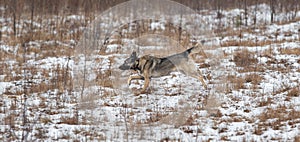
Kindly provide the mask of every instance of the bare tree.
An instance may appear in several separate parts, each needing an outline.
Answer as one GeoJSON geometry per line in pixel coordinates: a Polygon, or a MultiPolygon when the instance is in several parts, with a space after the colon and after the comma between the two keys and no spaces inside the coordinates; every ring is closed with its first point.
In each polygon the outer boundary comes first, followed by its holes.
{"type": "Polygon", "coordinates": [[[247,26],[248,24],[247,20],[248,18],[247,5],[248,7],[247,2],[247,0],[244,0],[244,21],[245,19],[244,25],[247,26]]]}
{"type": "Polygon", "coordinates": [[[10,5],[10,9],[12,13],[13,21],[13,30],[15,37],[17,34],[16,28],[16,24],[17,18],[16,20],[17,16],[16,18],[17,12],[17,8],[18,10],[17,5],[17,1],[16,0],[12,0],[12,1],[10,5]]]}
{"type": "Polygon", "coordinates": [[[272,24],[274,21],[275,12],[275,8],[276,0],[269,0],[271,13],[271,17],[270,18],[272,24]]]}
{"type": "Polygon", "coordinates": [[[255,7],[254,12],[254,18],[253,16],[254,20],[253,18],[253,24],[256,25],[257,21],[257,10],[258,4],[258,0],[254,0],[255,7]]]}

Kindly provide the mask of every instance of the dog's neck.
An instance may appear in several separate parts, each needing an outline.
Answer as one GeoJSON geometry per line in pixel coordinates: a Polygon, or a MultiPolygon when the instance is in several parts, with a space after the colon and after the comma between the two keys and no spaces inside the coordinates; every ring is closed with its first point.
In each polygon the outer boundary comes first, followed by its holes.
{"type": "Polygon", "coordinates": [[[139,71],[142,70],[138,67],[132,67],[130,69],[135,71],[139,71]]]}
{"type": "Polygon", "coordinates": [[[136,65],[135,63],[135,65],[130,67],[130,69],[134,70],[135,71],[141,71],[141,69],[138,61],[136,65]]]}

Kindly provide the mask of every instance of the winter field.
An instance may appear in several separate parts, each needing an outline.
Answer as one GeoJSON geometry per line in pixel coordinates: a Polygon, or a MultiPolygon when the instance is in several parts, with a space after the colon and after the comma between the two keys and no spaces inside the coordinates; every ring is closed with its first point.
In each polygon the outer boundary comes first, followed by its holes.
{"type": "MultiPolygon", "coordinates": [[[[95,48],[83,48],[91,44],[88,36],[84,37],[88,31],[94,30],[90,27],[97,18],[82,14],[74,15],[46,15],[42,17],[33,17],[29,14],[24,14],[16,24],[11,17],[0,17],[0,141],[183,141],[187,142],[198,141],[300,141],[300,11],[280,13],[276,13],[275,22],[270,21],[270,6],[266,4],[260,4],[247,7],[248,15],[245,23],[244,9],[230,9],[222,10],[221,14],[214,10],[200,10],[197,15],[176,15],[172,17],[161,17],[157,20],[136,20],[115,29],[106,38],[102,47],[95,43],[95,48]],[[139,55],[151,54],[161,57],[182,52],[196,43],[203,43],[202,52],[195,54],[191,57],[206,79],[208,86],[207,91],[198,80],[175,71],[167,76],[152,79],[147,93],[141,95],[138,90],[143,87],[143,81],[133,81],[129,87],[126,81],[129,76],[138,73],[133,71],[122,71],[118,68],[133,50],[137,50],[139,55]],[[195,27],[201,26],[204,20],[207,27],[206,31],[199,30],[200,36],[193,37],[188,31],[193,31],[195,27]]],[[[109,24],[103,22],[98,28],[102,30],[109,28],[109,24]]],[[[0,7],[0,13],[6,16],[6,7],[0,7]]]]}

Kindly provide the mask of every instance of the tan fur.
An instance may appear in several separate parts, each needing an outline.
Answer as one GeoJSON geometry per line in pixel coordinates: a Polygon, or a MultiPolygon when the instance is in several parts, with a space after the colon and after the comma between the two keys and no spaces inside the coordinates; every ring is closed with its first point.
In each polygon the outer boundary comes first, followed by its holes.
{"type": "Polygon", "coordinates": [[[186,75],[190,76],[197,79],[201,81],[202,85],[207,89],[207,86],[205,82],[202,74],[200,70],[198,70],[195,64],[189,59],[189,55],[192,54],[197,53],[202,50],[201,49],[199,45],[197,45],[181,53],[175,54],[167,57],[161,58],[149,55],[146,55],[139,58],[137,57],[135,52],[133,52],[131,56],[127,59],[126,60],[122,66],[119,68],[123,70],[130,69],[139,71],[139,75],[134,76],[130,76],[128,80],[128,84],[130,84],[132,80],[144,79],[144,85],[140,93],[144,93],[148,87],[150,82],[151,77],[159,77],[167,75],[171,72],[174,71],[179,71],[186,75]],[[134,59],[134,61],[131,60],[134,59]],[[130,61],[129,63],[127,62],[130,61]]]}

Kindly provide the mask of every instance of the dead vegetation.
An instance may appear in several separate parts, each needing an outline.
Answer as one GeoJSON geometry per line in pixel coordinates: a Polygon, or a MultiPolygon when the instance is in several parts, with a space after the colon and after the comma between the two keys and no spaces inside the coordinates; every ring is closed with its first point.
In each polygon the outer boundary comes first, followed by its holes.
{"type": "Polygon", "coordinates": [[[258,62],[257,58],[254,57],[255,54],[251,52],[246,49],[242,49],[241,51],[236,52],[236,53],[233,58],[233,60],[236,64],[237,66],[242,67],[249,67],[249,66],[257,64],[258,62]]]}
{"type": "MultiPolygon", "coordinates": [[[[276,40],[272,37],[266,41],[244,40],[243,33],[257,34],[250,29],[239,32],[229,29],[221,37],[230,37],[238,36],[240,40],[233,39],[221,43],[221,47],[235,46],[239,49],[219,59],[232,58],[229,62],[233,62],[236,66],[226,67],[235,72],[225,75],[222,85],[210,84],[217,91],[219,86],[226,87],[219,97],[216,92],[209,90],[208,98],[200,98],[206,94],[197,94],[199,97],[185,95],[183,91],[187,85],[183,84],[163,88],[167,90],[178,87],[178,91],[162,94],[153,94],[158,90],[154,90],[151,94],[135,96],[127,92],[123,94],[113,90],[109,91],[102,88],[113,88],[124,84],[120,82],[115,82],[110,78],[113,74],[114,57],[109,58],[110,64],[107,70],[102,71],[102,66],[96,66],[95,70],[87,69],[96,73],[95,80],[85,82],[84,91],[81,97],[74,91],[72,69],[68,66],[68,62],[74,53],[74,47],[82,35],[82,29],[95,18],[94,13],[85,13],[84,19],[68,20],[68,14],[54,11],[55,15],[37,16],[32,19],[34,24],[39,24],[43,26],[29,28],[30,23],[22,22],[31,18],[17,20],[23,26],[17,27],[12,33],[2,33],[1,43],[11,47],[16,51],[8,51],[0,50],[0,82],[12,82],[0,96],[0,112],[5,128],[0,130],[0,134],[6,135],[7,139],[0,136],[0,140],[20,140],[15,134],[21,132],[24,124],[32,126],[32,135],[41,140],[49,140],[48,126],[52,126],[56,130],[64,130],[60,128],[67,125],[78,126],[52,140],[72,140],[76,141],[103,140],[107,141],[120,138],[123,134],[134,141],[137,136],[141,140],[147,136],[156,137],[155,132],[162,124],[173,129],[179,129],[186,134],[199,138],[204,135],[207,128],[221,135],[219,139],[207,139],[212,141],[217,140],[231,141],[230,135],[226,132],[230,132],[229,125],[238,122],[247,122],[251,132],[246,132],[242,130],[236,130],[236,135],[246,138],[249,134],[262,135],[270,129],[282,132],[288,127],[293,128],[299,127],[300,119],[300,112],[294,108],[293,99],[299,98],[299,87],[281,85],[273,87],[273,92],[262,93],[266,87],[261,85],[271,80],[265,77],[267,73],[276,72],[274,79],[278,76],[289,76],[294,70],[289,59],[277,59],[273,47],[263,51],[259,55],[245,48],[257,47],[288,42],[293,42],[293,40],[276,40]],[[186,100],[173,101],[176,107],[166,105],[169,99],[188,96],[186,100]],[[265,110],[254,118],[246,118],[258,107],[265,110]],[[63,64],[58,64],[56,60],[48,69],[48,58],[59,59],[66,59],[63,64]],[[278,106],[278,96],[283,94],[284,105],[278,106]],[[267,57],[266,64],[261,64],[258,58],[267,57]],[[238,110],[247,114],[244,116],[236,112],[227,112],[238,110]],[[28,106],[24,106],[26,99],[30,99],[28,106]],[[112,137],[107,137],[106,133],[112,133],[112,137]],[[87,92],[95,88],[98,88],[92,93],[87,92]],[[249,102],[252,104],[243,104],[239,106],[243,102],[249,102]],[[214,123],[208,127],[204,125],[214,123]],[[241,96],[235,95],[237,91],[241,96]],[[117,121],[112,123],[112,118],[117,121]],[[260,120],[257,124],[255,119],[260,120]],[[151,134],[146,132],[150,130],[151,134]],[[73,132],[76,137],[72,136],[73,132]]],[[[181,31],[179,26],[175,26],[170,23],[161,23],[167,30],[158,29],[154,30],[149,29],[150,23],[159,21],[135,21],[117,29],[121,31],[128,31],[131,26],[141,27],[130,33],[124,33],[120,36],[112,35],[108,45],[116,44],[122,46],[124,38],[133,39],[140,37],[144,34],[160,34],[176,41],[180,39],[179,43],[185,47],[191,44],[191,36],[185,31],[181,31]]],[[[287,48],[279,48],[279,55],[300,55],[299,48],[287,48]]],[[[149,41],[147,36],[139,39],[138,46],[160,46],[157,42],[149,41]]],[[[202,58],[194,62],[201,63],[200,69],[212,69],[216,64],[202,63],[207,60],[202,58]]],[[[160,141],[182,141],[178,138],[163,137],[160,141]]],[[[115,52],[98,52],[102,55],[108,55],[112,53],[118,53],[122,48],[115,52]]],[[[97,65],[102,63],[103,59],[99,57],[94,60],[97,65]]],[[[289,80],[291,84],[299,84],[299,80],[289,80]]],[[[166,54],[159,50],[150,53],[157,54],[166,54]]],[[[209,80],[217,80],[216,76],[211,76],[209,80]]],[[[296,136],[292,140],[299,141],[300,137],[296,136]]],[[[283,140],[275,136],[272,140],[283,140]]],[[[266,27],[258,27],[262,32],[266,27]]],[[[293,33],[284,33],[286,37],[293,33]]],[[[296,63],[300,63],[300,59],[296,59],[296,63]]],[[[182,51],[180,48],[174,52],[182,51]]],[[[71,7],[71,11],[77,10],[71,7]]],[[[13,23],[8,24],[13,27],[13,23]]]]}
{"type": "Polygon", "coordinates": [[[281,54],[286,54],[291,55],[289,54],[298,55],[299,57],[300,53],[300,48],[284,48],[280,50],[281,54]]]}

